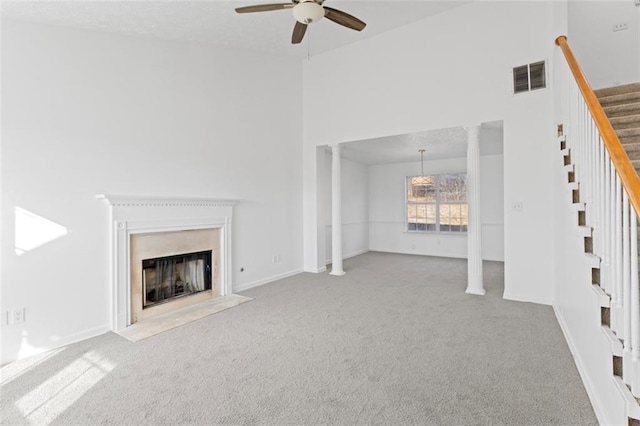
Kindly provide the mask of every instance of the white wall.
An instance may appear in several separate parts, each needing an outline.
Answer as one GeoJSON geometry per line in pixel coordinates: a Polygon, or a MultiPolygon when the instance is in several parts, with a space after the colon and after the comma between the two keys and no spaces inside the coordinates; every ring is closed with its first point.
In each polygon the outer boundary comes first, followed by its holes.
{"type": "MultiPolygon", "coordinates": [[[[420,162],[411,162],[369,166],[370,186],[370,250],[379,251],[462,258],[467,258],[467,241],[466,234],[458,234],[444,233],[438,234],[406,232],[405,203],[405,178],[416,174],[420,169],[420,162]]],[[[480,164],[481,195],[482,242],[483,260],[504,261],[503,204],[503,177],[502,154],[493,156],[482,156],[480,164]]],[[[425,174],[466,173],[466,158],[425,161],[425,174]]]]}
{"type": "Polygon", "coordinates": [[[635,6],[634,0],[608,0],[604,1],[570,1],[568,8],[568,41],[593,89],[629,83],[640,82],[640,6],[635,6]],[[613,32],[614,24],[627,22],[629,28],[623,31],[613,32]]]}
{"type": "Polygon", "coordinates": [[[500,261],[504,261],[504,187],[505,183],[504,178],[504,155],[488,155],[480,157],[480,195],[482,235],[482,258],[485,260],[500,261]]]}
{"type": "Polygon", "coordinates": [[[167,196],[197,196],[241,199],[234,213],[234,288],[240,288],[300,270],[302,264],[301,169],[302,76],[300,62],[203,46],[3,21],[2,30],[2,224],[3,232],[2,249],[2,310],[27,307],[26,323],[2,328],[2,361],[107,330],[110,298],[107,207],[93,196],[100,193],[167,196]],[[21,207],[65,226],[69,234],[19,257],[13,249],[14,207],[21,207]],[[280,255],[281,263],[271,263],[274,254],[280,255]]]}
{"type": "Polygon", "coordinates": [[[517,96],[511,94],[511,73],[514,66],[551,58],[555,47],[553,42],[563,21],[554,2],[475,2],[390,32],[317,56],[304,64],[304,160],[305,269],[314,270],[317,266],[312,263],[318,246],[313,237],[316,221],[315,146],[500,120],[504,119],[505,243],[505,297],[547,303],[552,299],[551,276],[552,255],[551,234],[553,219],[551,212],[550,140],[553,136],[552,95],[551,88],[517,96]],[[523,202],[524,211],[515,213],[509,208],[516,201],[523,202]]]}
{"type": "MultiPolygon", "coordinates": [[[[348,258],[369,251],[369,175],[367,166],[357,162],[341,158],[341,193],[343,258],[348,258]]],[[[320,228],[324,246],[323,251],[325,264],[331,263],[332,257],[331,192],[331,173],[332,155],[329,149],[322,148],[320,154],[323,159],[321,192],[319,196],[322,201],[318,204],[321,211],[320,228]]]]}

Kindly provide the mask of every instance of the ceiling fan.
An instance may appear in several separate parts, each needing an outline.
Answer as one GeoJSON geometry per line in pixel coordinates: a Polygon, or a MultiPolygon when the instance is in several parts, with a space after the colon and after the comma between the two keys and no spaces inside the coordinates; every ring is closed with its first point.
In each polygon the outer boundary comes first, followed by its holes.
{"type": "Polygon", "coordinates": [[[329,7],[323,5],[324,0],[292,0],[292,3],[286,3],[268,4],[240,7],[235,9],[237,13],[246,13],[272,11],[286,9],[292,9],[293,15],[297,22],[294,27],[292,37],[292,43],[297,44],[301,42],[305,34],[308,25],[321,19],[324,17],[338,24],[351,29],[359,31],[365,28],[366,23],[351,15],[345,12],[329,7]]]}

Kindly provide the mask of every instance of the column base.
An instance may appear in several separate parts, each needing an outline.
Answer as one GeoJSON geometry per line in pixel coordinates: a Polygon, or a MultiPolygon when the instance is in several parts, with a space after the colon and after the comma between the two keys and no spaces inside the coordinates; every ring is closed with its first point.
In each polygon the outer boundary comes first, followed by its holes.
{"type": "Polygon", "coordinates": [[[467,288],[466,292],[464,293],[478,295],[484,296],[486,294],[486,290],[482,288],[480,289],[475,289],[467,288]]]}
{"type": "Polygon", "coordinates": [[[346,274],[346,272],[342,270],[337,270],[339,271],[332,270],[329,274],[329,275],[338,276],[342,276],[346,274]]]}

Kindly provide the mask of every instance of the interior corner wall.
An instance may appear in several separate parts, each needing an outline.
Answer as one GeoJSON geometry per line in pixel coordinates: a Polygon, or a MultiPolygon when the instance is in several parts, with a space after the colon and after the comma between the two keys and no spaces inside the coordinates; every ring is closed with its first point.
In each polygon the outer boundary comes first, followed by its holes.
{"type": "MultiPolygon", "coordinates": [[[[369,177],[368,166],[342,157],[341,162],[341,198],[343,258],[349,258],[369,251],[369,177]]],[[[332,155],[329,149],[323,149],[324,167],[323,180],[322,189],[318,197],[322,212],[319,230],[324,241],[324,265],[332,262],[332,234],[331,211],[332,207],[331,198],[331,177],[332,155]]]]}
{"type": "Polygon", "coordinates": [[[2,230],[2,257],[2,312],[26,307],[26,322],[2,328],[2,362],[108,330],[110,325],[109,236],[108,207],[93,196],[100,193],[151,196],[184,196],[239,199],[234,212],[233,237],[233,288],[249,286],[302,270],[302,143],[302,75],[300,61],[206,46],[70,29],[4,20],[2,27],[2,230]],[[16,207],[28,211],[67,229],[66,235],[18,256],[15,249],[16,207]],[[271,261],[278,254],[280,262],[271,261]]]}
{"type": "MultiPolygon", "coordinates": [[[[305,147],[321,145],[504,120],[504,220],[505,296],[521,300],[552,303],[552,230],[550,160],[554,126],[552,88],[519,95],[512,95],[512,67],[543,60],[552,61],[556,32],[554,1],[542,2],[473,2],[423,20],[312,58],[304,63],[304,121],[303,134],[305,147]],[[508,207],[515,201],[523,202],[524,210],[518,213],[508,207]]],[[[306,183],[304,191],[315,191],[315,184],[306,183]]],[[[304,167],[314,167],[306,157],[304,167]]],[[[305,243],[305,251],[315,249],[305,243]]]]}
{"type": "Polygon", "coordinates": [[[630,83],[640,82],[640,6],[636,6],[634,0],[602,0],[600,1],[570,1],[568,8],[568,41],[588,80],[594,89],[630,83]],[[614,25],[623,23],[627,24],[629,28],[621,31],[614,31],[614,25]]]}

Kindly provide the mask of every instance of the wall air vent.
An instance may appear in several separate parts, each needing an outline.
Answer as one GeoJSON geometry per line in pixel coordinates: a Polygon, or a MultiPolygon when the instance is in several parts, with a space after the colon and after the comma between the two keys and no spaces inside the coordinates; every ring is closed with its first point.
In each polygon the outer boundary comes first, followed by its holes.
{"type": "Polygon", "coordinates": [[[534,63],[513,68],[514,93],[519,93],[526,92],[547,87],[546,86],[546,82],[545,61],[534,63]]]}

